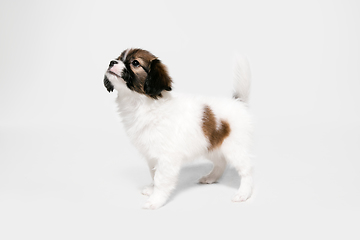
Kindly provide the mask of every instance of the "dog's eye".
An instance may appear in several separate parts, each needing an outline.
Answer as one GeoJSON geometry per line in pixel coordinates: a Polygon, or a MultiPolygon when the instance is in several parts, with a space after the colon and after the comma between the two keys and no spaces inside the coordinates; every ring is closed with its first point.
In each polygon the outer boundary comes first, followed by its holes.
{"type": "Polygon", "coordinates": [[[133,66],[135,67],[139,67],[140,65],[140,63],[136,60],[135,59],[132,63],[133,66]]]}

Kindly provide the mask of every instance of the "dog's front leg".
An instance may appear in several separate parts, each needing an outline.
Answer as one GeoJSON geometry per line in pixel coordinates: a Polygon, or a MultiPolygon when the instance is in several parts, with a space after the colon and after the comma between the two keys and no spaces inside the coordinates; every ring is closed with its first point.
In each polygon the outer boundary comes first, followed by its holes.
{"type": "Polygon", "coordinates": [[[147,161],[151,177],[152,182],[151,183],[151,184],[147,186],[143,189],[141,193],[144,195],[149,196],[151,196],[153,192],[154,188],[154,182],[155,170],[157,162],[157,160],[155,159],[147,159],[147,161]]]}
{"type": "Polygon", "coordinates": [[[145,209],[157,209],[164,205],[168,199],[171,193],[174,189],[176,185],[181,166],[180,162],[170,158],[164,159],[159,159],[158,164],[157,162],[154,178],[154,189],[152,194],[147,201],[144,206],[145,209]]]}

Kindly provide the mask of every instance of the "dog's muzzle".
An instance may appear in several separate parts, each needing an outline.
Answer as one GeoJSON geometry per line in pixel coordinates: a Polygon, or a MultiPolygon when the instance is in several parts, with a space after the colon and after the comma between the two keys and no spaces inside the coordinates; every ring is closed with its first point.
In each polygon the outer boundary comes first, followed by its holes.
{"type": "MultiPolygon", "coordinates": [[[[119,61],[115,60],[111,60],[107,72],[111,74],[113,74],[119,77],[120,77],[121,66],[119,66],[119,61]]],[[[104,77],[104,85],[106,88],[108,92],[112,92],[114,90],[114,86],[113,85],[110,81],[106,75],[104,77]]]]}

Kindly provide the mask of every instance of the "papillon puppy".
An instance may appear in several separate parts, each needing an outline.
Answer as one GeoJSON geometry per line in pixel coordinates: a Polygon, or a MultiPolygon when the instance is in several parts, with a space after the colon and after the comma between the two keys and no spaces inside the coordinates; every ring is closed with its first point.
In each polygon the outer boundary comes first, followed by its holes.
{"type": "Polygon", "coordinates": [[[250,72],[248,63],[244,58],[238,58],[234,73],[234,92],[232,98],[221,99],[196,96],[192,97],[172,94],[172,80],[168,73],[166,66],[155,56],[148,51],[140,49],[126,49],[117,59],[111,60],[104,78],[104,84],[109,93],[115,89],[119,94],[116,100],[121,118],[127,133],[131,141],[147,160],[153,182],[141,192],[149,197],[143,208],[150,209],[156,209],[164,205],[175,187],[182,164],[203,156],[213,163],[213,168],[210,173],[199,180],[200,183],[209,184],[216,182],[222,175],[228,163],[236,169],[241,178],[241,185],[232,200],[238,203],[246,200],[251,196],[253,185],[251,155],[250,150],[252,139],[252,123],[248,108],[248,102],[250,86],[250,72]]]}

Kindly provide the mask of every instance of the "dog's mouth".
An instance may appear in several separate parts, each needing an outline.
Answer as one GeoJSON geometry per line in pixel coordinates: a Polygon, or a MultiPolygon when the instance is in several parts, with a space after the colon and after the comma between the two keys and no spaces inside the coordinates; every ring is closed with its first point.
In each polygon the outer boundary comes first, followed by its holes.
{"type": "Polygon", "coordinates": [[[121,78],[121,76],[116,73],[112,71],[111,70],[110,68],[107,72],[112,75],[117,76],[115,77],[121,78]]]}

